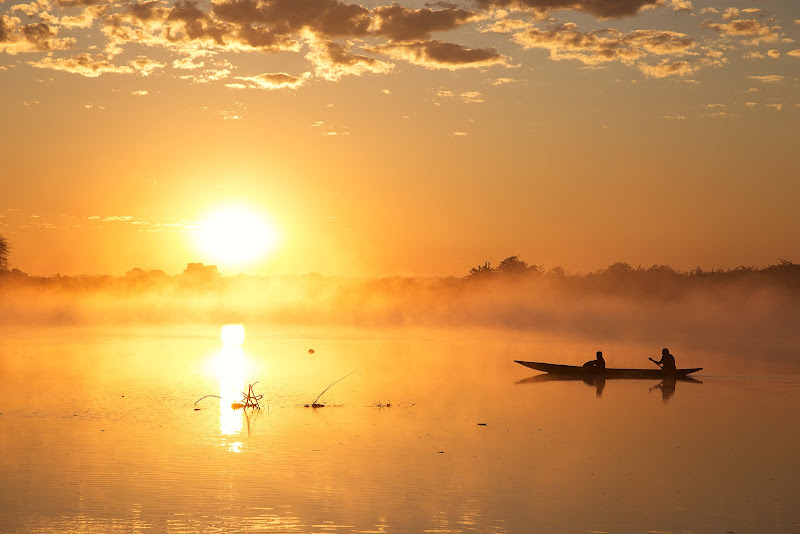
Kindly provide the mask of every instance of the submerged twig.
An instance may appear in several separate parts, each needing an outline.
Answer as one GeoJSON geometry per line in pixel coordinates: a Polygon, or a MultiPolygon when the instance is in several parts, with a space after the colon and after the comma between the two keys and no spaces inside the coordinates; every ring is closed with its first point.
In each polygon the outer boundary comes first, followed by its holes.
{"type": "Polygon", "coordinates": [[[206,398],[210,397],[223,398],[217,395],[205,395],[197,400],[194,404],[196,405],[198,402],[206,398]]]}
{"type": "MultiPolygon", "coordinates": [[[[247,393],[239,391],[242,395],[241,401],[232,403],[230,407],[234,409],[249,408],[261,409],[259,401],[263,398],[263,394],[255,394],[252,387],[259,382],[257,381],[252,384],[248,384],[248,389],[247,393]]],[[[211,394],[210,395],[206,395],[198,399],[194,404],[197,405],[198,402],[206,398],[211,397],[222,399],[223,397],[211,394]]]]}
{"type": "Polygon", "coordinates": [[[333,386],[345,378],[355,373],[357,371],[353,371],[334,381],[330,384],[316,397],[312,403],[304,405],[304,407],[311,407],[313,408],[324,407],[325,405],[317,402],[323,394],[329,390],[333,386]]]}
{"type": "Polygon", "coordinates": [[[256,395],[253,390],[253,386],[259,381],[257,381],[252,384],[248,384],[248,392],[246,393],[242,392],[243,398],[241,402],[232,404],[231,407],[235,409],[244,408],[252,408],[261,409],[260,405],[258,401],[263,398],[263,395],[256,395]]]}

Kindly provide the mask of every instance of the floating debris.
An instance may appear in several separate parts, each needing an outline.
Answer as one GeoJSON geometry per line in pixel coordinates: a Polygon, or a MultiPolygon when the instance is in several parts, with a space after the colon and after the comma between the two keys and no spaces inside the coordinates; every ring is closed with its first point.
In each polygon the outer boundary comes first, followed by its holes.
{"type": "Polygon", "coordinates": [[[308,352],[309,355],[313,355],[315,352],[315,350],[313,349],[309,349],[308,352]]]}

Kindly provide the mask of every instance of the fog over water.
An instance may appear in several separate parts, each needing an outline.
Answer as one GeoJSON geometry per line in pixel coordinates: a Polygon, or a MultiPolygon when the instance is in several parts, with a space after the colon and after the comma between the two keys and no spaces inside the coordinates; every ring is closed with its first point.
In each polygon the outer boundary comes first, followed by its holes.
{"type": "Polygon", "coordinates": [[[29,277],[18,272],[0,278],[0,323],[47,326],[68,325],[166,326],[171,325],[245,323],[249,325],[406,328],[495,329],[551,334],[595,342],[652,343],[656,346],[679,346],[684,350],[707,350],[741,356],[756,366],[767,354],[774,365],[797,363],[800,334],[796,327],[800,309],[800,266],[787,262],[761,269],[746,268],[724,271],[680,273],[663,266],[635,269],[620,263],[588,275],[569,275],[557,270],[548,272],[515,259],[509,269],[507,259],[497,270],[483,265],[464,278],[406,278],[360,279],[327,277],[313,274],[290,277],[221,277],[214,266],[190,264],[184,273],[170,277],[160,271],[131,270],[123,277],[29,277]]]}

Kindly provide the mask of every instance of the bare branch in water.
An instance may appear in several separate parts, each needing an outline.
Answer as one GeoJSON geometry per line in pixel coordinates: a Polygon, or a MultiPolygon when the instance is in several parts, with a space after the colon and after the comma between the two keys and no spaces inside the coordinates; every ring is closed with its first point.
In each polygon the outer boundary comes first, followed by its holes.
{"type": "Polygon", "coordinates": [[[198,402],[206,398],[210,397],[223,398],[217,395],[205,395],[197,400],[194,404],[196,405],[198,402]]]}
{"type": "Polygon", "coordinates": [[[334,381],[330,384],[317,396],[312,403],[305,405],[307,407],[321,407],[325,405],[319,404],[317,402],[320,398],[326,392],[333,386],[342,380],[346,378],[355,373],[355,370],[334,381]]]}
{"type": "MultiPolygon", "coordinates": [[[[255,394],[252,387],[259,382],[257,381],[248,385],[247,393],[240,391],[242,398],[240,402],[235,402],[231,404],[232,409],[249,408],[261,409],[259,401],[263,398],[263,394],[255,394]]],[[[194,404],[196,405],[199,401],[209,397],[213,397],[222,399],[222,397],[215,395],[206,395],[198,399],[194,404]]]]}

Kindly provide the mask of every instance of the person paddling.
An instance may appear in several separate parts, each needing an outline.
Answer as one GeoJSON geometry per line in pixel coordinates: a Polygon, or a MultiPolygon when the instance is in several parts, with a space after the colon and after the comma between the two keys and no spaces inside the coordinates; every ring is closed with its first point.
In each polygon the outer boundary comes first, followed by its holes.
{"type": "Polygon", "coordinates": [[[648,358],[661,367],[665,374],[675,374],[676,370],[676,365],[674,356],[670,354],[669,350],[665,347],[662,351],[662,355],[661,360],[657,361],[652,358],[648,358]]]}
{"type": "Polygon", "coordinates": [[[601,351],[597,351],[595,360],[591,360],[585,363],[583,366],[585,369],[600,370],[605,370],[605,362],[601,351]]]}

